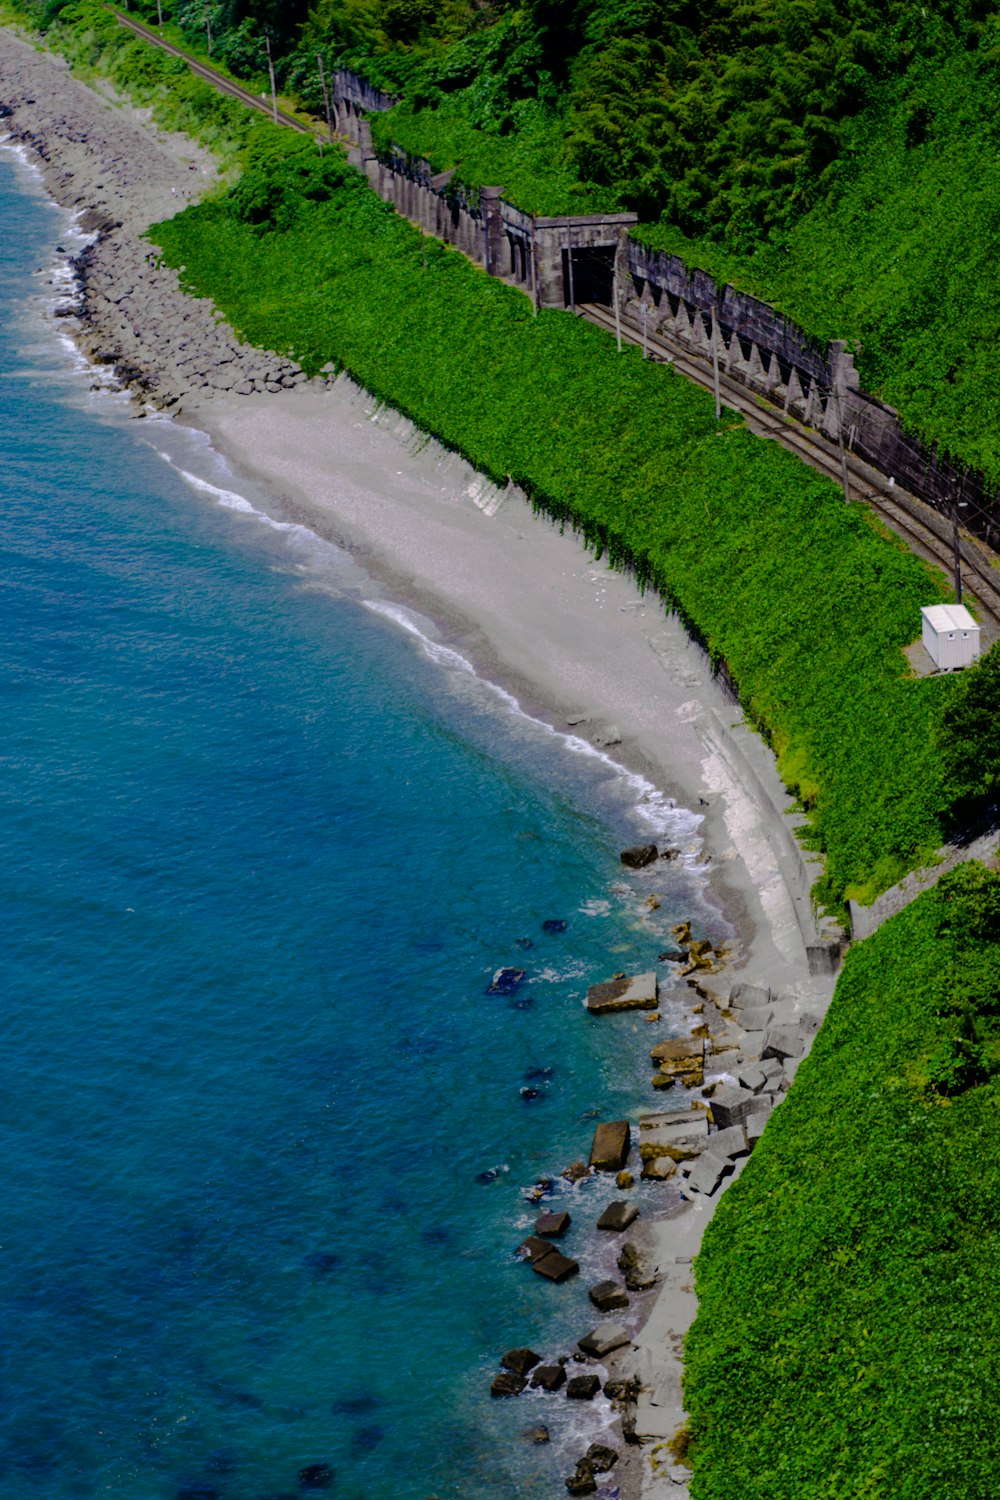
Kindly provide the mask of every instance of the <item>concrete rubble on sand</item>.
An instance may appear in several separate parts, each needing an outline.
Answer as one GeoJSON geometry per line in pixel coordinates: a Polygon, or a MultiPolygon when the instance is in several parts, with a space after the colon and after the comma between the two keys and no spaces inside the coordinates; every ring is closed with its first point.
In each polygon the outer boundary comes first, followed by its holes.
{"type": "Polygon", "coordinates": [[[591,1014],[598,1015],[636,1009],[655,1010],[658,997],[658,979],[654,970],[634,976],[621,976],[592,986],[588,989],[586,1005],[591,1014]]]}

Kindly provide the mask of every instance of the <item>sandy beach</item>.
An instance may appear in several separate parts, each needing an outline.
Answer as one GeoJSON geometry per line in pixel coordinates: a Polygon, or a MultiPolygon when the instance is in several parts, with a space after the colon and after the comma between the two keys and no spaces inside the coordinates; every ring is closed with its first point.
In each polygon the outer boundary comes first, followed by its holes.
{"type": "MultiPolygon", "coordinates": [[[[393,413],[382,410],[348,379],[307,381],[293,363],[249,348],[216,323],[211,308],[183,296],[174,273],[155,267],[140,236],[147,226],[200,195],[215,179],[208,154],[184,138],[164,136],[139,114],[78,84],[61,62],[0,31],[0,101],[11,110],[3,123],[35,158],[56,201],[83,214],[99,238],[89,254],[78,317],[62,321],[89,357],[121,370],[120,381],[134,392],[136,417],[155,408],[203,430],[235,469],[260,481],[274,498],[274,512],[347,547],[400,604],[420,612],[443,642],[517,697],[522,707],[560,730],[577,734],[702,817],[700,847],[685,856],[700,864],[738,937],[723,973],[712,981],[720,994],[736,981],[763,984],[782,997],[782,1021],[823,1014],[832,994],[832,976],[810,976],[805,945],[817,938],[808,899],[809,872],[795,850],[792,811],[769,752],[711,671],[705,654],[657,599],[588,554],[577,537],[535,514],[519,491],[499,491],[393,413]]],[[[633,1449],[623,1489],[633,1494],[685,1496],[684,1474],[654,1473],[643,1457],[682,1423],[680,1340],[695,1313],[690,1263],[717,1198],[701,1197],[643,1230],[659,1279],[657,1299],[635,1349],[619,1359],[619,1368],[640,1374],[639,1431],[648,1444],[633,1449]]]]}

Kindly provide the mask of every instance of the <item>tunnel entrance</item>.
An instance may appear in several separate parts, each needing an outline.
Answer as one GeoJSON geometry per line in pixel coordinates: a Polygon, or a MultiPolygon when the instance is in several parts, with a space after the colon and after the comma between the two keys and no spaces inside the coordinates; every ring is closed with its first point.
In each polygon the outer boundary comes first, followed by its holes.
{"type": "Polygon", "coordinates": [[[606,306],[612,305],[615,250],[614,245],[593,247],[576,247],[562,250],[562,263],[564,298],[565,305],[585,303],[594,303],[606,306]],[[572,268],[572,294],[571,299],[570,274],[572,268]]]}

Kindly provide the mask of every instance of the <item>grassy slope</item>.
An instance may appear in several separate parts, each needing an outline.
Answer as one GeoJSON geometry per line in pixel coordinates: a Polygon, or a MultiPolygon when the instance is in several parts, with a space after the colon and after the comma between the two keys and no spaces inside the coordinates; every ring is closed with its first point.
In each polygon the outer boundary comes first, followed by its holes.
{"type": "Polygon", "coordinates": [[[916,634],[919,606],[938,591],[922,564],[879,536],[858,511],[844,507],[835,488],[774,445],[754,439],[737,423],[717,435],[709,398],[632,350],[618,357],[606,335],[558,311],[533,315],[524,296],[486,277],[453,252],[435,246],[424,271],[419,234],[373,197],[358,174],[293,148],[289,158],[255,167],[228,199],[192,210],[155,230],[169,262],[185,266],[188,285],[210,295],[245,336],[262,345],[294,351],[310,369],[332,359],[497,479],[510,474],[556,517],[571,519],[617,559],[634,561],[679,606],[738,678],[748,711],[772,733],[785,775],[813,808],[817,835],[828,850],[829,894],[883,887],[938,836],[939,778],[929,740],[948,681],[905,682],[899,647],[916,634]],[[241,214],[269,220],[253,228],[241,214]]]}
{"type": "Polygon", "coordinates": [[[686,1398],[693,1420],[697,1500],[979,1500],[994,1496],[1000,1467],[1000,1395],[996,1379],[1000,1321],[1000,1079],[985,1076],[996,1064],[1000,1017],[1000,877],[973,865],[951,876],[849,954],[829,1015],[789,1094],[739,1181],[719,1204],[696,1267],[700,1312],[687,1343],[686,1398]]]}

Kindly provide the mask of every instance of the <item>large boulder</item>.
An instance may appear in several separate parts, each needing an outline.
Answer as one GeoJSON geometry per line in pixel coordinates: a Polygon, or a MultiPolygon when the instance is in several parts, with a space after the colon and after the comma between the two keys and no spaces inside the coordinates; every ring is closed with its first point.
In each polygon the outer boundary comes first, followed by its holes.
{"type": "Polygon", "coordinates": [[[617,1462],[619,1457],[617,1451],[604,1444],[594,1441],[587,1450],[586,1458],[596,1473],[609,1472],[617,1462]]]}
{"type": "Polygon", "coordinates": [[[630,1300],[625,1288],[613,1280],[606,1280],[591,1286],[588,1290],[588,1296],[590,1301],[600,1312],[604,1313],[627,1308],[630,1300]]]}
{"type": "Polygon", "coordinates": [[[572,1377],[567,1381],[566,1390],[566,1395],[569,1399],[580,1400],[592,1400],[597,1394],[601,1387],[600,1378],[594,1374],[584,1374],[572,1377]]]}
{"type": "Polygon", "coordinates": [[[498,969],[494,974],[490,985],[487,990],[487,994],[499,994],[508,995],[514,993],[523,982],[526,976],[526,970],[513,967],[506,966],[498,969]]]}
{"type": "Polygon", "coordinates": [[[631,1336],[624,1326],[611,1322],[601,1324],[578,1341],[578,1346],[583,1353],[598,1359],[603,1359],[610,1353],[631,1343],[631,1336]]]}
{"type": "Polygon", "coordinates": [[[556,1250],[556,1248],[551,1242],[536,1235],[530,1235],[518,1247],[516,1253],[520,1258],[529,1260],[532,1264],[556,1250]]]}
{"type": "Polygon", "coordinates": [[[658,857],[658,847],[654,844],[641,844],[624,849],[620,853],[620,860],[625,867],[633,869],[640,869],[654,862],[658,857]]]}
{"type": "Polygon", "coordinates": [[[523,1376],[528,1374],[540,1361],[540,1357],[534,1351],[527,1347],[521,1347],[507,1351],[503,1356],[500,1362],[503,1368],[523,1376]]]}
{"type": "Polygon", "coordinates": [[[765,1031],[771,1023],[774,1013],[770,1006],[744,1009],[738,1012],[739,1023],[745,1031],[749,1033],[765,1031]]]}
{"type": "Polygon", "coordinates": [[[628,1121],[620,1120],[600,1123],[595,1130],[590,1156],[590,1166],[599,1171],[617,1172],[625,1167],[631,1144],[631,1133],[628,1121]]]}
{"type": "Polygon", "coordinates": [[[658,982],[655,970],[638,975],[618,978],[596,984],[588,989],[586,1004],[590,1013],[597,1015],[636,1009],[656,1009],[658,994],[658,982]]]}
{"type": "Polygon", "coordinates": [[[520,1395],[528,1385],[525,1377],[512,1371],[505,1370],[501,1372],[493,1379],[490,1390],[491,1396],[495,1398],[503,1398],[520,1395]]]}
{"type": "Polygon", "coordinates": [[[639,1209],[636,1204],[618,1200],[607,1205],[597,1222],[597,1229],[613,1232],[624,1232],[639,1216],[639,1209]]]}
{"type": "Polygon", "coordinates": [[[674,1159],[666,1156],[652,1157],[643,1161],[641,1176],[644,1181],[667,1181],[676,1174],[678,1165],[674,1159]]]}
{"type": "Polygon", "coordinates": [[[728,1127],[710,1136],[707,1149],[715,1155],[730,1158],[746,1154],[748,1149],[748,1140],[747,1129],[743,1124],[728,1127]]]}
{"type": "Polygon", "coordinates": [[[566,1382],[566,1375],[564,1366],[560,1364],[538,1366],[533,1372],[531,1378],[531,1387],[552,1393],[560,1389],[566,1382]]]}

